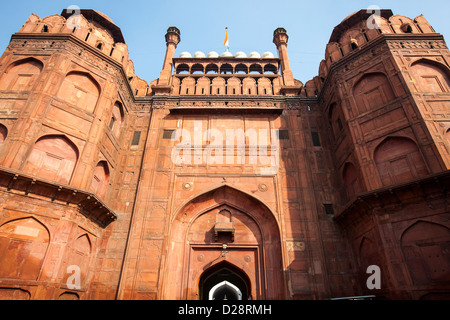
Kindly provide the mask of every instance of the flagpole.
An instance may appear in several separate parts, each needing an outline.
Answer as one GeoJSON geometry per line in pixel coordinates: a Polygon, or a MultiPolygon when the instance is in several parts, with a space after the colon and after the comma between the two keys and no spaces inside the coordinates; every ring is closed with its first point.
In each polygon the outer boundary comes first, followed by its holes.
{"type": "Polygon", "coordinates": [[[229,52],[229,46],[228,31],[228,27],[224,28],[226,29],[226,34],[224,44],[226,47],[226,51],[229,52]]]}

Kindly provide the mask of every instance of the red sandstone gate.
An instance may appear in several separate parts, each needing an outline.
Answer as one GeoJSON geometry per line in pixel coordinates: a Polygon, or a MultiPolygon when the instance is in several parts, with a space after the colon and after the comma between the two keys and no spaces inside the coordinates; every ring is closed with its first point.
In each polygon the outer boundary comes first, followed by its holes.
{"type": "Polygon", "coordinates": [[[284,290],[282,271],[280,238],[277,221],[271,211],[260,201],[244,193],[230,187],[224,186],[194,198],[182,207],[175,216],[172,222],[166,247],[167,251],[162,284],[163,299],[208,299],[211,288],[226,281],[232,286],[239,287],[243,299],[282,299],[284,290]]]}

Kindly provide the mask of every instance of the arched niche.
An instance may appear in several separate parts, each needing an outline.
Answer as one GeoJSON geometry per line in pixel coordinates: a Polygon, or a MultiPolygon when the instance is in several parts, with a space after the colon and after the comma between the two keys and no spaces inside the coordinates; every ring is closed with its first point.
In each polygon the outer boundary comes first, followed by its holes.
{"type": "Polygon", "coordinates": [[[73,292],[63,292],[63,293],[59,295],[58,300],[80,300],[80,298],[78,294],[73,292]]]}
{"type": "Polygon", "coordinates": [[[339,105],[335,102],[330,105],[328,115],[329,122],[331,126],[335,138],[339,137],[340,134],[343,129],[343,121],[344,117],[342,113],[340,105],[339,105]]]}
{"type": "Polygon", "coordinates": [[[209,78],[205,77],[202,77],[197,80],[196,91],[196,95],[208,95],[210,94],[211,86],[211,81],[209,78]]]}
{"type": "Polygon", "coordinates": [[[96,107],[100,94],[100,87],[96,80],[88,73],[75,71],[67,74],[57,94],[57,97],[76,107],[91,113],[93,113],[96,107]]]}
{"type": "Polygon", "coordinates": [[[78,157],[78,150],[74,144],[66,137],[62,135],[48,135],[42,137],[36,141],[24,166],[23,171],[48,180],[64,184],[68,184],[72,176],[78,157]]]}
{"type": "Polygon", "coordinates": [[[270,80],[270,79],[263,77],[264,78],[259,78],[257,83],[258,85],[258,94],[261,95],[272,95],[272,84],[270,80]]]}
{"type": "Polygon", "coordinates": [[[177,209],[171,221],[170,226],[163,282],[162,299],[198,299],[198,285],[203,273],[211,267],[225,261],[235,266],[244,272],[250,280],[251,295],[253,299],[282,299],[284,292],[284,286],[281,269],[281,242],[278,224],[271,210],[263,203],[252,196],[229,186],[222,186],[193,197],[177,209]],[[225,228],[235,233],[233,237],[215,237],[216,223],[223,218],[232,224],[225,228]],[[218,217],[219,212],[231,212],[230,217],[226,216],[218,217]],[[176,286],[176,282],[182,285],[176,286]]]}
{"type": "Polygon", "coordinates": [[[230,95],[238,95],[242,94],[241,81],[241,80],[235,77],[231,77],[233,78],[228,79],[227,84],[227,94],[230,95]]]}
{"type": "Polygon", "coordinates": [[[243,94],[246,95],[257,95],[257,88],[255,79],[249,77],[242,79],[242,84],[243,94]]]}
{"type": "Polygon", "coordinates": [[[114,105],[112,111],[111,120],[110,118],[109,128],[115,137],[118,138],[120,135],[124,120],[124,112],[122,103],[121,103],[117,101],[114,105]]]}
{"type": "Polygon", "coordinates": [[[349,199],[361,192],[361,188],[359,176],[358,172],[356,168],[353,164],[349,162],[344,165],[344,166],[342,174],[346,193],[349,199]]]}
{"type": "Polygon", "coordinates": [[[409,138],[399,137],[388,137],[376,147],[373,157],[378,170],[381,181],[384,186],[406,182],[417,178],[426,176],[429,173],[426,164],[416,143],[409,138]]]}
{"type": "Polygon", "coordinates": [[[218,77],[214,77],[211,82],[211,94],[214,95],[225,95],[226,93],[226,83],[224,78],[218,77]]]}
{"type": "Polygon", "coordinates": [[[74,240],[69,250],[67,250],[64,258],[65,264],[64,270],[70,270],[64,273],[61,283],[66,284],[71,282],[74,285],[79,285],[82,289],[85,285],[89,270],[89,266],[92,249],[92,242],[90,236],[82,229],[78,227],[78,235],[74,240]],[[73,277],[70,277],[76,273],[79,275],[79,282],[73,281],[73,277]]]}
{"type": "Polygon", "coordinates": [[[353,93],[355,100],[358,114],[362,114],[366,112],[374,110],[388,103],[396,98],[393,90],[388,79],[385,74],[379,73],[370,73],[363,76],[355,85],[353,89],[353,93]]]}
{"type": "Polygon", "coordinates": [[[190,77],[187,77],[182,80],[180,90],[180,95],[193,95],[195,92],[195,84],[196,82],[194,78],[190,77]]]}
{"type": "Polygon", "coordinates": [[[108,186],[110,174],[110,172],[108,164],[106,161],[102,161],[98,162],[94,170],[94,172],[90,188],[90,190],[96,194],[101,198],[104,198],[108,186]]]}
{"type": "Polygon", "coordinates": [[[450,229],[442,225],[425,221],[418,221],[404,231],[401,237],[401,246],[405,261],[414,284],[418,285],[425,284],[449,283],[450,279],[450,229]]]}
{"type": "Polygon", "coordinates": [[[0,144],[1,146],[7,137],[8,133],[7,127],[2,124],[0,124],[0,144]]]}
{"type": "Polygon", "coordinates": [[[50,234],[45,226],[34,218],[31,217],[10,221],[0,226],[0,278],[27,280],[37,280],[50,242],[50,234]]]}
{"type": "Polygon", "coordinates": [[[450,92],[450,70],[445,66],[441,64],[430,60],[422,59],[415,62],[411,66],[411,70],[415,76],[418,82],[418,90],[421,92],[435,92],[437,93],[450,92]]]}
{"type": "Polygon", "coordinates": [[[0,90],[23,91],[31,91],[43,68],[43,63],[37,59],[31,58],[20,60],[13,63],[6,69],[5,73],[1,76],[0,81],[0,90]]]}

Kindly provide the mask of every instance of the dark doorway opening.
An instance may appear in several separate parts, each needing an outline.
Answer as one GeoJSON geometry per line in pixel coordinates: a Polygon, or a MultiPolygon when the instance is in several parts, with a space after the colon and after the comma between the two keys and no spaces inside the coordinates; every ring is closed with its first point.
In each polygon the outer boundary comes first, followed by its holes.
{"type": "Polygon", "coordinates": [[[199,300],[250,300],[250,282],[246,274],[241,270],[227,262],[224,262],[212,267],[204,272],[200,279],[199,286],[199,300]]]}

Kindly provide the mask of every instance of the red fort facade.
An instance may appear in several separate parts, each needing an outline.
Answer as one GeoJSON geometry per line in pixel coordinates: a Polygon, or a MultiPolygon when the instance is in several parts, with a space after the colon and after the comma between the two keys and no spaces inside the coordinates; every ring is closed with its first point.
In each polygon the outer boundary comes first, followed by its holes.
{"type": "Polygon", "coordinates": [[[333,29],[317,76],[304,84],[295,79],[289,64],[287,30],[278,27],[272,36],[277,53],[175,53],[182,36],[176,27],[170,27],[165,36],[167,48],[160,77],[149,83],[137,77],[120,29],[103,13],[84,9],[77,17],[67,11],[41,19],[33,14],[13,37],[0,59],[0,299],[130,299],[185,300],[206,299],[327,299],[369,295],[379,299],[450,299],[450,221],[448,191],[450,184],[450,53],[442,35],[436,32],[422,15],[413,19],[381,9],[376,28],[370,26],[370,14],[364,9],[349,16],[333,29]],[[378,286],[369,285],[373,278],[378,286]]]}

